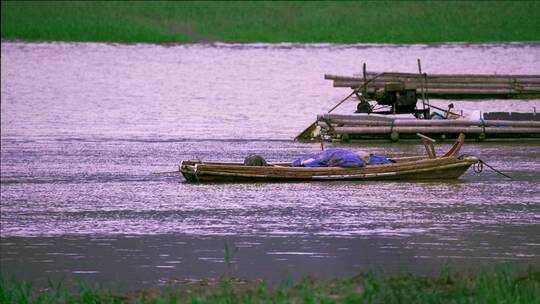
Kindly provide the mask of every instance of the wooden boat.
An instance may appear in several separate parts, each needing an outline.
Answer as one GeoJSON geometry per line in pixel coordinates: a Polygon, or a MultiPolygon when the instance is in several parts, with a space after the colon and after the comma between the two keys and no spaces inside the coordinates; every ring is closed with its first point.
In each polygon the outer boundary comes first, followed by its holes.
{"type": "Polygon", "coordinates": [[[179,170],[188,182],[238,182],[307,181],[350,180],[405,180],[440,179],[458,179],[472,165],[478,162],[478,158],[471,156],[457,157],[465,138],[462,133],[448,152],[441,156],[437,156],[433,146],[434,140],[426,136],[419,134],[427,152],[427,156],[418,156],[394,158],[390,159],[395,163],[351,168],[331,167],[293,167],[288,163],[277,163],[264,166],[247,166],[242,163],[210,162],[203,162],[199,160],[185,160],[180,163],[179,170]]]}

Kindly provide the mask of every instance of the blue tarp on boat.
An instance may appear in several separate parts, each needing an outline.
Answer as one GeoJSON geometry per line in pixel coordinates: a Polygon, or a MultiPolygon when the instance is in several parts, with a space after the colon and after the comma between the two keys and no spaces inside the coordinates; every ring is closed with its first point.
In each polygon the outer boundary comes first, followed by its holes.
{"type": "Polygon", "coordinates": [[[348,150],[340,148],[331,148],[333,149],[328,149],[319,153],[311,154],[306,154],[292,161],[291,166],[298,167],[298,166],[313,167],[343,167],[347,168],[356,167],[361,167],[366,165],[391,163],[392,162],[385,157],[371,154],[366,158],[361,157],[358,154],[348,150]]]}

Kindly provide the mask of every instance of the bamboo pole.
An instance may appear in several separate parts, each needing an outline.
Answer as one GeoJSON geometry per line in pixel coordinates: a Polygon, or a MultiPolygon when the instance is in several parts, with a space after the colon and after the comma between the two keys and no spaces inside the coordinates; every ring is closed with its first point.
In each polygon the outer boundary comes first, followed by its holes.
{"type": "MultiPolygon", "coordinates": [[[[540,84],[540,75],[530,75],[527,77],[517,77],[509,75],[505,76],[489,77],[485,77],[486,75],[477,76],[473,75],[441,75],[431,74],[426,76],[430,83],[468,83],[505,84],[540,84]]],[[[382,77],[379,77],[378,82],[396,82],[405,81],[418,82],[424,77],[417,74],[408,74],[407,76],[393,75],[390,71],[382,77]]],[[[363,77],[329,75],[325,75],[325,79],[337,82],[344,82],[348,81],[355,82],[363,82],[363,77]]],[[[367,72],[367,78],[376,73],[367,72]]]]}
{"type": "MultiPolygon", "coordinates": [[[[451,91],[462,92],[472,91],[505,92],[519,92],[523,91],[540,92],[540,85],[524,85],[502,84],[491,84],[453,83],[430,83],[430,87],[429,93],[436,91],[451,91]]],[[[350,81],[334,82],[333,87],[341,87],[358,88],[362,86],[362,83],[350,81]]],[[[383,90],[387,84],[391,83],[393,82],[376,82],[371,84],[367,87],[367,91],[371,93],[376,89],[383,90]]],[[[422,82],[418,83],[414,83],[417,87],[417,92],[422,95],[422,82]]]]}
{"type": "Polygon", "coordinates": [[[368,86],[367,79],[366,67],[366,63],[364,63],[363,66],[363,92],[364,98],[367,94],[367,90],[368,86]]]}
{"type": "MultiPolygon", "coordinates": [[[[337,119],[363,120],[370,121],[391,121],[395,120],[395,118],[384,115],[380,115],[374,114],[376,115],[354,114],[334,114],[326,113],[321,115],[321,114],[317,115],[318,120],[327,120],[331,121],[337,119]]],[[[415,118],[411,118],[412,121],[415,118]]]]}
{"type": "MultiPolygon", "coordinates": [[[[540,94],[540,88],[533,87],[519,88],[475,88],[431,88],[426,94],[426,96],[441,95],[517,95],[536,94],[540,94]]],[[[372,94],[378,91],[383,91],[384,87],[368,87],[367,92],[368,94],[372,94]]],[[[352,89],[358,89],[360,86],[346,84],[346,85],[340,84],[340,87],[348,87],[352,89]]],[[[421,88],[416,89],[417,94],[421,94],[421,88]]]]}
{"type": "MultiPolygon", "coordinates": [[[[444,83],[430,83],[430,88],[442,88],[471,89],[491,89],[489,88],[498,89],[512,89],[529,88],[533,89],[540,88],[540,85],[528,84],[521,84],[517,85],[512,83],[465,83],[467,82],[459,83],[444,83]]],[[[339,87],[356,86],[362,84],[361,82],[353,81],[335,81],[333,86],[339,87]]],[[[384,88],[384,86],[390,83],[395,83],[390,81],[373,81],[368,87],[384,88]]],[[[414,84],[419,87],[424,85],[424,80],[417,81],[411,81],[410,83],[414,84]]]]}
{"type": "Polygon", "coordinates": [[[540,127],[513,127],[509,128],[495,127],[485,127],[447,126],[435,126],[431,127],[427,126],[396,126],[392,127],[382,126],[377,127],[334,127],[334,134],[383,134],[392,132],[405,133],[482,133],[499,134],[522,133],[540,133],[540,127]]]}
{"type": "MultiPolygon", "coordinates": [[[[426,110],[426,106],[425,91],[425,77],[420,79],[423,79],[419,82],[421,82],[421,92],[422,100],[423,110],[426,110]]],[[[422,73],[421,62],[419,58],[417,59],[419,74],[422,75],[422,73]]]]}
{"type": "Polygon", "coordinates": [[[497,120],[477,120],[459,119],[455,120],[451,119],[443,120],[417,120],[413,119],[397,120],[366,120],[344,119],[337,118],[330,120],[331,126],[392,126],[390,125],[399,126],[480,126],[517,127],[540,127],[540,121],[519,121],[497,120]]]}
{"type": "MultiPolygon", "coordinates": [[[[300,140],[305,139],[311,136],[317,125],[317,121],[316,121],[311,124],[298,135],[296,136],[294,140],[300,140]]],[[[354,91],[342,100],[332,108],[328,111],[328,113],[332,112],[334,110],[339,106],[353,95],[354,95],[356,91],[354,91]]],[[[322,136],[321,138],[321,143],[322,141],[322,136]]]]}
{"type": "MultiPolygon", "coordinates": [[[[540,81],[540,75],[532,74],[478,74],[430,74],[429,77],[434,79],[439,78],[448,78],[461,79],[465,78],[486,79],[515,79],[519,80],[528,79],[536,80],[540,81]]],[[[392,72],[387,72],[384,74],[388,77],[400,77],[413,78],[420,76],[416,73],[392,72]]],[[[370,73],[376,74],[376,72],[368,72],[368,78],[370,73]]],[[[341,75],[336,77],[342,77],[341,75]]]]}
{"type": "MultiPolygon", "coordinates": [[[[511,81],[524,82],[540,82],[540,75],[496,75],[474,74],[429,74],[428,78],[434,82],[441,81],[474,81],[489,82],[491,83],[504,81],[505,82],[511,81]]],[[[395,80],[408,79],[412,80],[415,79],[419,79],[423,77],[416,73],[407,73],[385,72],[383,77],[381,79],[395,80]]],[[[325,74],[324,77],[328,80],[342,80],[361,81],[363,77],[355,76],[348,76],[325,74]]],[[[377,72],[367,72],[367,77],[378,74],[377,72]]]]}
{"type": "MultiPolygon", "coordinates": [[[[293,139],[296,140],[301,140],[306,138],[309,137],[316,127],[317,121],[315,121],[298,135],[293,139]]],[[[348,95],[345,99],[342,100],[332,108],[328,111],[328,113],[332,112],[334,110],[353,95],[357,93],[357,91],[353,91],[352,93],[348,95]]],[[[385,74],[383,73],[379,73],[372,78],[365,82],[364,86],[366,86],[372,81],[385,74]]]]}

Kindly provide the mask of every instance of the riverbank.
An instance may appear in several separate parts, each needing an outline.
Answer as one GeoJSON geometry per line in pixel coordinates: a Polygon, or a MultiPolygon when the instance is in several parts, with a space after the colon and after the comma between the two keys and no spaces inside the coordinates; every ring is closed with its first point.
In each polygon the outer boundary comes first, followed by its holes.
{"type": "Polygon", "coordinates": [[[421,43],[538,41],[540,36],[540,2],[535,1],[503,2],[426,2],[422,1],[328,2],[158,2],[151,1],[121,2],[1,1],[1,39],[6,40],[119,42],[132,43],[180,43],[213,41],[236,42],[265,42],[270,43],[287,42],[310,43],[396,43],[400,44],[421,43]]]}
{"type": "Polygon", "coordinates": [[[77,292],[72,291],[60,282],[50,282],[50,287],[39,290],[33,289],[29,283],[19,281],[15,278],[0,278],[0,302],[5,303],[170,303],[184,302],[197,303],[259,303],[263,302],[280,303],[448,303],[540,303],[540,271],[530,271],[519,273],[506,269],[499,269],[493,271],[476,274],[454,273],[445,270],[438,276],[425,276],[410,274],[388,276],[368,274],[360,274],[350,278],[328,281],[312,278],[307,278],[297,283],[285,282],[278,288],[269,288],[261,281],[249,281],[231,278],[187,280],[174,282],[168,287],[124,293],[117,293],[101,288],[91,288],[80,281],[77,292]]]}

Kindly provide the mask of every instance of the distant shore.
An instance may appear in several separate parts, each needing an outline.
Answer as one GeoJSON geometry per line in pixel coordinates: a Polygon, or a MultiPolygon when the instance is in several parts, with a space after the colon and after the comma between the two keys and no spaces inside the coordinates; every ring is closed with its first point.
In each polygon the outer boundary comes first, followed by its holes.
{"type": "Polygon", "coordinates": [[[482,43],[487,42],[540,41],[540,1],[530,1],[426,2],[422,1],[326,2],[163,2],[144,1],[122,2],[1,1],[1,36],[2,40],[150,43],[234,42],[243,43],[263,42],[268,43],[290,42],[299,43],[337,43],[342,44],[365,43],[391,43],[402,44],[459,42],[482,43]]]}

